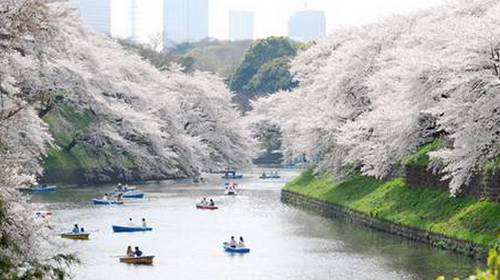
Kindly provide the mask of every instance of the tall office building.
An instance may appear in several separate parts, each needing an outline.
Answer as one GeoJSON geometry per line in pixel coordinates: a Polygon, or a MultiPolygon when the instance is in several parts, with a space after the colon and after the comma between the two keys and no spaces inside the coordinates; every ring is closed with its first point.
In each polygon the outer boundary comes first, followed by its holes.
{"type": "Polygon", "coordinates": [[[85,23],[98,32],[109,34],[111,33],[111,0],[69,0],[70,5],[78,10],[81,17],[84,23],[85,23]]]}
{"type": "Polygon", "coordinates": [[[208,37],[208,0],[164,0],[163,22],[164,26],[164,46],[171,46],[177,43],[198,41],[207,37],[208,37]]]}
{"type": "Polygon", "coordinates": [[[292,39],[300,41],[306,41],[313,40],[325,37],[325,25],[326,25],[324,13],[323,11],[309,10],[305,10],[294,13],[290,18],[288,25],[288,36],[292,39]]]}
{"type": "Polygon", "coordinates": [[[229,40],[240,40],[253,39],[254,35],[253,31],[254,23],[254,17],[253,12],[245,11],[229,11],[229,40]]]}
{"type": "Polygon", "coordinates": [[[137,41],[138,32],[137,31],[137,23],[138,13],[137,0],[130,0],[130,40],[135,41],[137,41]]]}

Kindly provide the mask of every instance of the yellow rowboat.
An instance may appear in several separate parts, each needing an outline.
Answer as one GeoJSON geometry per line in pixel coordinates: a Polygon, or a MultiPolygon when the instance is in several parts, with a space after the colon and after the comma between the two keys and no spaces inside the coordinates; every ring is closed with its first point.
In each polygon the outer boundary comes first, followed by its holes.
{"type": "Polygon", "coordinates": [[[90,233],[65,233],[61,234],[62,239],[63,238],[75,240],[89,240],[89,237],[90,233]]]}
{"type": "Polygon", "coordinates": [[[120,262],[124,263],[133,264],[152,265],[153,263],[154,256],[142,256],[140,257],[121,257],[119,258],[120,262]]]}

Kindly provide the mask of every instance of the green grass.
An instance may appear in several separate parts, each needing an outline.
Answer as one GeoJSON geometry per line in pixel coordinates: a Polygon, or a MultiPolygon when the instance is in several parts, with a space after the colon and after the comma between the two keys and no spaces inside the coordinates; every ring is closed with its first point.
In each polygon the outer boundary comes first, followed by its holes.
{"type": "Polygon", "coordinates": [[[326,175],[318,177],[314,176],[311,171],[305,171],[302,175],[287,184],[284,189],[311,197],[338,204],[357,210],[369,215],[387,220],[464,240],[471,241],[483,245],[492,246],[498,243],[496,236],[500,233],[500,204],[484,200],[478,200],[470,198],[451,198],[448,192],[437,189],[407,186],[401,178],[383,181],[363,176],[353,176],[341,182],[334,182],[331,176],[326,175]]]}
{"type": "Polygon", "coordinates": [[[403,160],[403,164],[407,166],[427,166],[430,161],[430,159],[428,155],[429,152],[439,150],[444,144],[443,140],[437,139],[432,142],[426,144],[421,147],[413,154],[408,156],[404,159],[403,160]]]}

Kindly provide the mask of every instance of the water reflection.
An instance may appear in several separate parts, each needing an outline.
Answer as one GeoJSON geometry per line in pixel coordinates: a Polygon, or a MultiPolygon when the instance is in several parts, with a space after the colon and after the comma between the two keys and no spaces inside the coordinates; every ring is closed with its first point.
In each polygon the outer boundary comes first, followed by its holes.
{"type": "Polygon", "coordinates": [[[250,177],[241,181],[241,188],[237,197],[223,196],[223,181],[216,176],[208,176],[207,182],[200,184],[191,184],[187,182],[164,182],[146,183],[137,186],[146,193],[146,199],[121,206],[93,206],[90,200],[112,190],[113,186],[85,187],[63,186],[54,194],[32,196],[32,202],[56,212],[52,220],[56,232],[64,231],[77,222],[93,232],[89,242],[59,241],[64,250],[79,253],[84,265],[75,268],[74,274],[76,279],[253,279],[434,279],[437,274],[443,273],[449,276],[463,276],[472,271],[476,264],[470,259],[450,253],[431,249],[427,246],[339,221],[333,221],[282,204],[279,199],[280,189],[284,182],[298,173],[291,171],[282,171],[283,180],[262,181],[258,179],[260,170],[255,170],[250,177]],[[137,245],[147,254],[156,254],[155,264],[149,268],[119,263],[115,256],[123,254],[128,245],[137,245]],[[151,232],[127,233],[112,233],[111,224],[125,224],[130,216],[138,222],[144,216],[155,230],[151,232]],[[244,237],[252,253],[243,256],[226,254],[220,244],[232,235],[244,237]],[[203,196],[212,197],[221,208],[215,211],[206,211],[195,209],[195,202],[203,196]]]}

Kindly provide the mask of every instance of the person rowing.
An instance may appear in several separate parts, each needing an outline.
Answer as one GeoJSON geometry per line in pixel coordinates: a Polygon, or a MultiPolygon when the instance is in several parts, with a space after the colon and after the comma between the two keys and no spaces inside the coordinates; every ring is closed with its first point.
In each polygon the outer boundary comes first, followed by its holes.
{"type": "Polygon", "coordinates": [[[109,197],[107,193],[105,193],[102,199],[102,200],[107,201],[109,200],[109,197]]]}
{"type": "Polygon", "coordinates": [[[75,224],[73,229],[72,232],[72,233],[77,234],[79,234],[80,233],[80,229],[77,224],[75,224]]]}
{"type": "Polygon", "coordinates": [[[203,197],[201,202],[199,203],[202,205],[207,205],[208,203],[205,197],[203,197]]]}
{"type": "Polygon", "coordinates": [[[231,236],[230,242],[228,243],[229,247],[234,248],[236,248],[237,243],[234,236],[231,236]]]}
{"type": "Polygon", "coordinates": [[[134,251],[133,251],[131,246],[128,246],[127,249],[126,256],[131,257],[135,256],[134,255],[134,251]]]}
{"type": "Polygon", "coordinates": [[[134,255],[135,257],[139,257],[143,255],[141,254],[143,254],[141,250],[140,251],[138,246],[136,246],[134,251],[134,255]]]}
{"type": "Polygon", "coordinates": [[[213,200],[214,199],[210,199],[209,205],[211,206],[215,206],[215,204],[213,200]]]}
{"type": "Polygon", "coordinates": [[[241,235],[239,238],[239,243],[238,241],[237,247],[242,248],[246,247],[245,246],[245,243],[243,238],[241,235]]]}
{"type": "Polygon", "coordinates": [[[147,226],[146,219],[144,218],[142,218],[142,227],[146,228],[147,226]]]}

